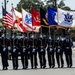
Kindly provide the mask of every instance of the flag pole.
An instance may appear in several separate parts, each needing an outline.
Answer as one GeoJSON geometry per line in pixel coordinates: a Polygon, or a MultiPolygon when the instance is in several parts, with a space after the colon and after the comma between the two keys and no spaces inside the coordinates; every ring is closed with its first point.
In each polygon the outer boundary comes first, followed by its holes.
{"type": "MultiPolygon", "coordinates": [[[[53,39],[55,42],[55,30],[56,26],[54,26],[54,30],[52,31],[54,31],[53,35],[53,39]]],[[[57,0],[55,0],[54,3],[54,8],[57,9],[57,0]]]]}
{"type": "MultiPolygon", "coordinates": [[[[4,6],[6,12],[6,0],[4,0],[4,6]]],[[[6,37],[6,25],[5,27],[5,39],[6,37]]]]}
{"type": "MultiPolygon", "coordinates": [[[[11,40],[12,40],[13,28],[13,12],[12,11],[14,10],[11,9],[12,17],[12,23],[11,34],[11,40]]],[[[13,3],[12,2],[11,7],[12,8],[13,7],[13,3]]]]}
{"type": "MultiPolygon", "coordinates": [[[[41,24],[41,37],[42,35],[42,28],[43,26],[41,24]]],[[[41,49],[42,47],[42,39],[41,41],[41,49]]],[[[40,9],[42,6],[41,4],[40,9]]]]}
{"type": "MultiPolygon", "coordinates": [[[[51,38],[50,33],[50,25],[49,27],[49,33],[48,40],[49,38],[50,36],[51,38]]],[[[51,47],[51,40],[50,43],[49,47],[51,47]]]]}
{"type": "MultiPolygon", "coordinates": [[[[3,45],[5,45],[5,39],[4,41],[5,33],[4,35],[5,25],[3,29],[3,35],[2,33],[3,39],[3,45]]],[[[2,3],[2,14],[3,12],[3,1],[2,3]]],[[[3,18],[3,15],[2,16],[3,18]]]]}
{"type": "MultiPolygon", "coordinates": [[[[25,35],[23,31],[24,38],[23,39],[23,48],[25,46],[24,41],[25,35]]],[[[23,24],[23,19],[22,20],[22,26],[23,24]]],[[[22,8],[22,3],[21,5],[21,10],[22,8]]],[[[23,18],[23,14],[22,13],[22,18],[23,18]]]]}
{"type": "MultiPolygon", "coordinates": [[[[34,48],[34,36],[35,38],[34,34],[33,27],[33,22],[32,24],[32,45],[34,48]]],[[[32,4],[30,8],[30,9],[32,13],[33,7],[32,9],[32,4]]]]}
{"type": "MultiPolygon", "coordinates": [[[[41,37],[42,35],[42,26],[41,28],[41,37]]],[[[41,49],[42,47],[42,38],[41,40],[41,49]]]]}
{"type": "MultiPolygon", "coordinates": [[[[13,27],[12,28],[12,32],[11,37],[12,35],[11,39],[12,37],[13,47],[15,46],[14,43],[14,27],[13,20],[12,18],[12,23],[13,27]]],[[[13,15],[13,3],[11,4],[12,8],[12,15],[13,15]]],[[[12,16],[12,17],[13,17],[13,16],[12,16]]]]}
{"type": "Polygon", "coordinates": [[[50,25],[49,27],[49,37],[50,35],[50,25]]]}
{"type": "Polygon", "coordinates": [[[23,37],[24,35],[23,40],[23,47],[25,47],[24,40],[25,36],[26,37],[23,31],[23,37]]]}

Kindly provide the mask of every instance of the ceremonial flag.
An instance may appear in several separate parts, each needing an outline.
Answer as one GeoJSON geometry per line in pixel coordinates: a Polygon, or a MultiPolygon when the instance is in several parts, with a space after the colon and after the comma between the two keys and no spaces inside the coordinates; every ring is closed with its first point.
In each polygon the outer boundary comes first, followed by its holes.
{"type": "Polygon", "coordinates": [[[41,25],[45,26],[49,26],[48,21],[48,13],[46,13],[41,7],[40,9],[40,15],[41,21],[41,25]]]}
{"type": "Polygon", "coordinates": [[[40,13],[38,12],[33,8],[32,9],[32,25],[35,26],[40,26],[40,13]]]}
{"type": "Polygon", "coordinates": [[[57,26],[58,25],[57,20],[57,10],[52,8],[51,8],[48,7],[48,22],[50,26],[57,26]]]}
{"type": "Polygon", "coordinates": [[[38,12],[33,8],[32,9],[32,25],[38,29],[38,32],[41,26],[40,23],[40,13],[38,12]]]}
{"type": "Polygon", "coordinates": [[[22,25],[22,14],[13,8],[12,7],[13,13],[13,20],[14,28],[15,26],[17,30],[21,32],[26,32],[26,28],[22,25]]]}
{"type": "Polygon", "coordinates": [[[24,28],[25,26],[27,30],[30,31],[39,32],[39,27],[33,26],[32,23],[32,15],[23,9],[22,10],[22,15],[23,23],[22,21],[24,28]]]}
{"type": "Polygon", "coordinates": [[[9,28],[7,29],[11,29],[13,25],[12,22],[12,15],[9,13],[3,8],[2,7],[3,17],[3,24],[9,28]]]}
{"type": "Polygon", "coordinates": [[[58,23],[60,26],[69,27],[75,27],[75,12],[71,11],[66,11],[58,8],[58,23]]]}

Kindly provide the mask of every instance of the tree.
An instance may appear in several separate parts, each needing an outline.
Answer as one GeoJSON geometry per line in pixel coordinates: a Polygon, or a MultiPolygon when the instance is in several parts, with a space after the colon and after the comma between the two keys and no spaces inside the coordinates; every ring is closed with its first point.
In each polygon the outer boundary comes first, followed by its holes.
{"type": "Polygon", "coordinates": [[[48,7],[55,8],[56,6],[56,1],[58,0],[48,0],[44,3],[46,3],[46,7],[48,7]]]}
{"type": "Polygon", "coordinates": [[[20,1],[17,5],[16,9],[19,11],[21,11],[21,7],[23,7],[26,11],[30,12],[31,11],[31,7],[33,7],[37,10],[39,11],[39,9],[42,5],[42,8],[44,4],[42,0],[20,0],[20,1]]]}
{"type": "Polygon", "coordinates": [[[70,7],[66,6],[63,8],[61,9],[65,10],[71,10],[70,7]]]}
{"type": "Polygon", "coordinates": [[[2,23],[2,18],[0,18],[0,22],[2,23]]]}
{"type": "Polygon", "coordinates": [[[61,0],[58,5],[59,8],[64,8],[65,5],[64,0],[61,0]]]}
{"type": "Polygon", "coordinates": [[[17,5],[16,9],[21,12],[21,7],[23,7],[26,11],[31,12],[31,7],[33,7],[37,10],[39,11],[40,6],[41,7],[45,10],[47,10],[47,7],[56,8],[57,6],[62,9],[67,10],[71,10],[70,7],[66,6],[64,2],[64,0],[59,0],[61,1],[58,0],[21,0],[20,1],[17,5]],[[57,1],[58,2],[59,1],[58,5],[57,3],[57,1]]]}
{"type": "Polygon", "coordinates": [[[71,10],[70,7],[66,6],[64,2],[64,0],[61,0],[58,5],[58,7],[64,10],[71,10]]]}

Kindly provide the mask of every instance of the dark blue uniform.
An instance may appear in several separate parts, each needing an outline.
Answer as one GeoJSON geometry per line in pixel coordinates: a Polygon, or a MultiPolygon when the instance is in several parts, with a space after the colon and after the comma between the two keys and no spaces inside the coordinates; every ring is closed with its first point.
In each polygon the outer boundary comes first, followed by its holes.
{"type": "Polygon", "coordinates": [[[61,66],[61,69],[64,65],[63,54],[63,47],[62,49],[63,45],[63,41],[61,39],[57,39],[59,40],[56,40],[55,47],[56,45],[56,57],[58,68],[61,66]]]}
{"type": "Polygon", "coordinates": [[[29,50],[30,54],[31,66],[32,70],[34,68],[37,68],[37,53],[36,44],[37,42],[35,38],[29,38],[29,43],[28,41],[29,45],[29,50]]]}
{"type": "Polygon", "coordinates": [[[42,38],[38,38],[38,43],[37,41],[38,45],[37,43],[38,47],[38,52],[40,63],[40,68],[45,68],[46,66],[46,57],[45,59],[46,51],[45,52],[46,44],[46,39],[42,38]]]}
{"type": "Polygon", "coordinates": [[[65,39],[63,44],[64,46],[64,50],[66,59],[67,67],[72,67],[72,51],[71,47],[73,46],[72,40],[68,37],[70,35],[67,35],[66,39],[65,39]]]}
{"type": "Polygon", "coordinates": [[[47,41],[48,48],[47,49],[48,61],[50,69],[51,67],[54,68],[55,67],[55,63],[54,52],[54,41],[53,40],[48,38],[47,41]]]}
{"type": "Polygon", "coordinates": [[[23,69],[27,69],[28,67],[28,45],[27,47],[28,39],[26,38],[22,38],[20,42],[21,46],[20,51],[21,55],[21,59],[23,67],[23,69]]]}
{"type": "Polygon", "coordinates": [[[12,50],[11,51],[12,57],[13,69],[18,69],[18,51],[17,44],[17,40],[18,39],[14,38],[12,40],[12,50]]]}
{"type": "Polygon", "coordinates": [[[7,40],[4,36],[4,38],[1,38],[1,43],[0,41],[1,45],[0,47],[1,49],[1,54],[2,62],[3,70],[9,69],[8,68],[8,49],[6,45],[7,45],[7,40]]]}

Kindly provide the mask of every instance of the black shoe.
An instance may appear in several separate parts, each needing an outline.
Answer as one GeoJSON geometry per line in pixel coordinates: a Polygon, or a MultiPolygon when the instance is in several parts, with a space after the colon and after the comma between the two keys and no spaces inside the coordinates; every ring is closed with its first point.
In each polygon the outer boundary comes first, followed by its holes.
{"type": "Polygon", "coordinates": [[[4,66],[2,70],[5,70],[4,66]]]}
{"type": "Polygon", "coordinates": [[[8,70],[7,66],[5,69],[8,70]]]}
{"type": "Polygon", "coordinates": [[[73,65],[70,65],[70,69],[72,66],[73,65]]]}
{"type": "Polygon", "coordinates": [[[25,69],[29,68],[27,67],[26,65],[25,69]]]}
{"type": "Polygon", "coordinates": [[[33,69],[33,67],[30,68],[33,69]]]}
{"type": "Polygon", "coordinates": [[[21,68],[24,69],[25,69],[25,67],[21,68]]]}
{"type": "Polygon", "coordinates": [[[14,69],[17,70],[19,68],[17,67],[14,69]]]}
{"type": "Polygon", "coordinates": [[[48,67],[51,68],[51,66],[48,67]]]}
{"type": "Polygon", "coordinates": [[[13,71],[15,68],[16,67],[13,67],[13,71]]]}
{"type": "Polygon", "coordinates": [[[42,68],[42,66],[39,67],[42,68]]]}
{"type": "Polygon", "coordinates": [[[67,68],[69,68],[69,65],[67,65],[67,68]]]}
{"type": "Polygon", "coordinates": [[[53,64],[52,68],[56,67],[54,66],[53,64]]]}
{"type": "Polygon", "coordinates": [[[46,68],[46,66],[43,66],[43,68],[46,68]]]}
{"type": "Polygon", "coordinates": [[[57,67],[60,68],[60,66],[57,67]]]}
{"type": "Polygon", "coordinates": [[[37,67],[38,66],[35,66],[35,70],[37,67]]]}
{"type": "Polygon", "coordinates": [[[65,66],[61,65],[61,69],[62,68],[65,66]]]}

